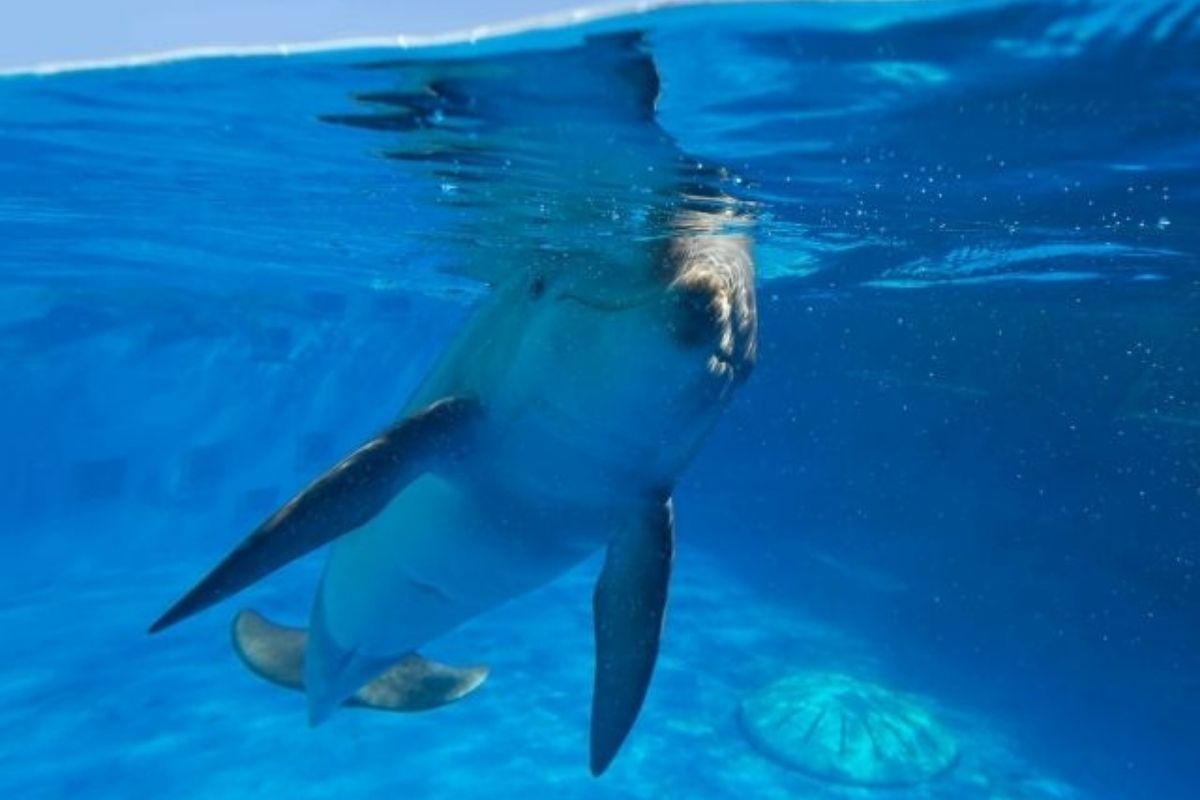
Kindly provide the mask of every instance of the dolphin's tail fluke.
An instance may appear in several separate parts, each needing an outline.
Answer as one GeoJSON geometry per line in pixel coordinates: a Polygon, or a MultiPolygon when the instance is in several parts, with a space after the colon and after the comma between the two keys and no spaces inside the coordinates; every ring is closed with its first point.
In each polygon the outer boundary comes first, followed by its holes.
{"type": "MultiPolygon", "coordinates": [[[[362,686],[344,704],[388,711],[411,712],[429,710],[455,701],[473,692],[485,681],[489,670],[484,666],[459,667],[443,664],[412,654],[390,665],[378,677],[362,686]]],[[[234,618],[232,636],[235,652],[250,670],[266,680],[289,689],[304,691],[305,653],[309,634],[303,629],[277,625],[253,610],[244,610],[234,618]]]]}
{"type": "Polygon", "coordinates": [[[154,634],[240,591],[301,556],[361,526],[377,515],[403,487],[431,467],[431,460],[446,457],[462,449],[462,440],[470,421],[478,415],[478,401],[448,397],[394,425],[343,460],[282,507],[237,546],[226,558],[151,625],[149,631],[154,634]]]}

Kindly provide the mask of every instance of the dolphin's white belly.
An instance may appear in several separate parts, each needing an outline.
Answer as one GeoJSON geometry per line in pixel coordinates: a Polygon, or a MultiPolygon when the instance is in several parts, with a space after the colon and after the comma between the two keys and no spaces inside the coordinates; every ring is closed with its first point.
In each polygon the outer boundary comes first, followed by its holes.
{"type": "MultiPolygon", "coordinates": [[[[317,601],[327,636],[339,649],[388,662],[419,647],[470,618],[553,579],[601,546],[609,533],[597,520],[572,518],[565,509],[539,508],[514,498],[509,502],[468,481],[427,474],[413,483],[368,525],[336,541],[331,550],[317,601]]],[[[347,677],[355,689],[367,676],[347,677]]]]}

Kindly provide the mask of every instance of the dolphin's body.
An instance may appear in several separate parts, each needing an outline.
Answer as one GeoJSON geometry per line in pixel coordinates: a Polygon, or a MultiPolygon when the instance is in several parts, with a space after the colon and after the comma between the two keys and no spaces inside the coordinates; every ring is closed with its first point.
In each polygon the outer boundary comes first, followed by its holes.
{"type": "Polygon", "coordinates": [[[318,722],[421,647],[467,620],[553,579],[604,546],[608,554],[594,594],[596,665],[591,737],[591,771],[600,774],[613,759],[641,707],[657,654],[673,551],[672,487],[754,361],[756,329],[753,264],[746,235],[726,230],[727,214],[673,209],[659,237],[597,250],[532,254],[493,277],[493,288],[416,392],[395,424],[340,463],[272,516],[152,627],[157,631],[240,590],[295,558],[329,541],[332,545],[311,614],[307,643],[288,633],[288,647],[304,660],[288,667],[303,678],[312,721],[318,722]]]}

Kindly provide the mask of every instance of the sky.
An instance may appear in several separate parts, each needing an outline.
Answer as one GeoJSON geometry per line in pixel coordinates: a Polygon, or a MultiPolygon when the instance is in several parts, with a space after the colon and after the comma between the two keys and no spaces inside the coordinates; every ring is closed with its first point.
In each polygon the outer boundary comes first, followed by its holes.
{"type": "Polygon", "coordinates": [[[440,33],[595,4],[586,0],[35,0],[0,0],[0,69],[45,63],[116,57],[204,45],[244,45],[310,41],[359,36],[440,33]]]}

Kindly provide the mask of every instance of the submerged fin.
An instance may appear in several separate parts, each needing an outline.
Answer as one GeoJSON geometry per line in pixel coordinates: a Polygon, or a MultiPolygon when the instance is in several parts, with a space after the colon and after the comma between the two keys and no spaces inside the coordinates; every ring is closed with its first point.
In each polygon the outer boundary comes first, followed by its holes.
{"type": "Polygon", "coordinates": [[[304,681],[308,710],[309,725],[316,726],[322,724],[350,697],[361,687],[376,680],[397,660],[395,656],[385,657],[363,652],[356,648],[347,649],[337,644],[330,634],[319,594],[311,611],[304,665],[304,681]]]}
{"type": "Polygon", "coordinates": [[[370,521],[407,484],[429,468],[430,459],[450,453],[462,446],[467,423],[478,415],[479,403],[472,399],[448,397],[395,424],[343,460],[282,507],[239,544],[228,556],[159,618],[148,630],[156,633],[236,593],[292,561],[370,521]]]}
{"type": "MultiPolygon", "coordinates": [[[[485,666],[457,667],[425,659],[417,654],[411,654],[393,665],[345,701],[345,705],[400,712],[413,712],[433,709],[461,699],[481,686],[490,671],[485,666]]],[[[234,649],[244,664],[257,675],[281,687],[304,691],[304,661],[308,635],[303,629],[277,625],[253,610],[244,610],[235,617],[232,629],[234,649]]]]}
{"type": "Polygon", "coordinates": [[[596,656],[590,737],[590,767],[593,775],[602,775],[616,755],[635,721],[645,697],[657,658],[665,610],[674,549],[674,528],[672,507],[669,499],[648,509],[635,525],[619,534],[609,545],[603,570],[596,586],[593,601],[596,656]]]}

